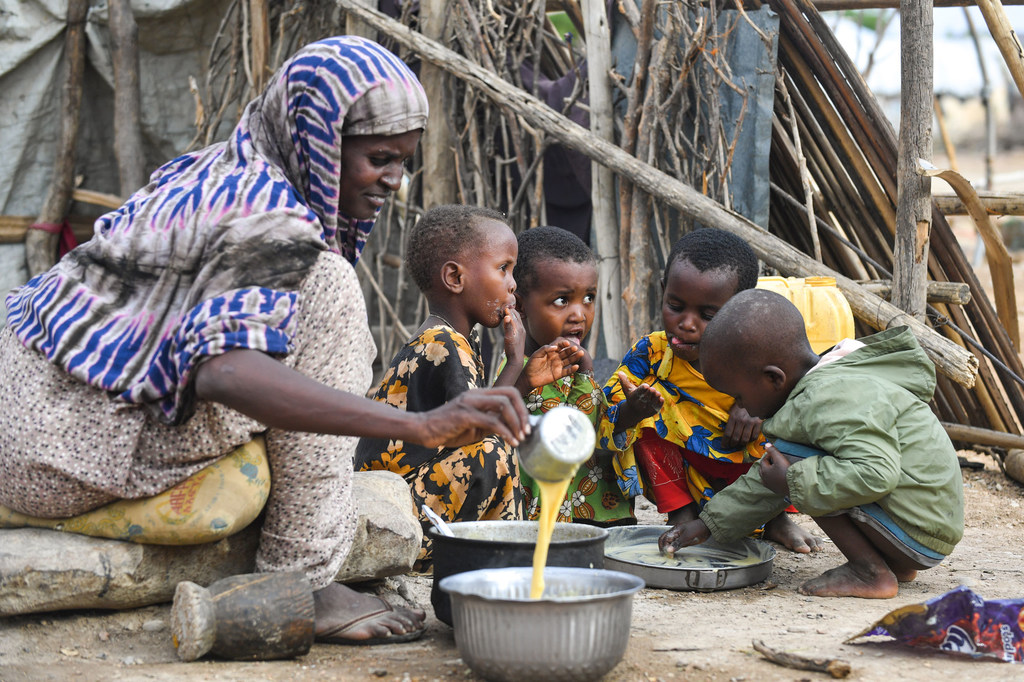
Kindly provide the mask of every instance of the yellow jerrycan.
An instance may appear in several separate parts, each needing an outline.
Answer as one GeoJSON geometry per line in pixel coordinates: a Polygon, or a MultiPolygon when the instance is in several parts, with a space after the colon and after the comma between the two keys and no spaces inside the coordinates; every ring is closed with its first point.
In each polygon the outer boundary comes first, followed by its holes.
{"type": "Polygon", "coordinates": [[[808,338],[813,351],[820,354],[834,345],[844,338],[855,338],[854,319],[848,302],[837,286],[834,277],[812,277],[804,278],[768,276],[758,278],[757,288],[773,291],[788,298],[800,311],[804,319],[808,338]]]}

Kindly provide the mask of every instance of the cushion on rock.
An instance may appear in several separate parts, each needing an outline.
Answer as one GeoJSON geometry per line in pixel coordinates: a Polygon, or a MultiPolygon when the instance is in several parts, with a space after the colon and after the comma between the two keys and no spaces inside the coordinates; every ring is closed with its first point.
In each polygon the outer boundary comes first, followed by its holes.
{"type": "Polygon", "coordinates": [[[120,500],[74,517],[63,519],[50,519],[27,516],[0,505],[0,528],[36,527],[147,544],[170,545],[190,545],[216,541],[238,532],[250,524],[260,513],[268,497],[270,488],[270,474],[264,439],[257,437],[168,490],[153,497],[131,500],[120,500]]]}

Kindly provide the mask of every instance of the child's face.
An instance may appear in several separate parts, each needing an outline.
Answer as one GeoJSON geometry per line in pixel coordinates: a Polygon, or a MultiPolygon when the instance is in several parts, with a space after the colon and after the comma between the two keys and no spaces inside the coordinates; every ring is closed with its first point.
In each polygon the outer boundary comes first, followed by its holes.
{"type": "Polygon", "coordinates": [[[497,220],[478,218],[476,226],[477,232],[477,241],[458,256],[464,265],[465,279],[462,296],[470,326],[479,323],[488,328],[500,326],[507,307],[515,305],[514,293],[516,286],[513,276],[518,250],[516,236],[506,224],[497,220]]]}
{"type": "Polygon", "coordinates": [[[721,268],[700,273],[689,261],[677,260],[672,264],[667,277],[663,295],[662,312],[664,328],[674,355],[687,361],[700,372],[699,345],[706,325],[720,308],[737,292],[738,276],[734,270],[721,268]]]}
{"type": "Polygon", "coordinates": [[[535,278],[529,292],[524,296],[517,297],[527,334],[538,346],[550,343],[559,337],[565,337],[579,345],[589,332],[594,319],[598,277],[596,265],[590,262],[578,263],[554,259],[547,259],[537,264],[535,278]]]}
{"type": "Polygon", "coordinates": [[[787,393],[779,382],[773,382],[769,374],[757,368],[752,368],[746,363],[737,361],[735,357],[726,357],[726,353],[712,352],[704,352],[703,376],[711,387],[734,398],[737,405],[742,407],[752,416],[765,420],[775,414],[785,402],[787,393]]]}

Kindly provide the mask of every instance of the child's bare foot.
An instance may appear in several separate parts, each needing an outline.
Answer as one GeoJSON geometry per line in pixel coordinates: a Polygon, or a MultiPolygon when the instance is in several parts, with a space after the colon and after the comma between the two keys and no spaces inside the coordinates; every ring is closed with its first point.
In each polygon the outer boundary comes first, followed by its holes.
{"type": "Polygon", "coordinates": [[[667,521],[669,525],[674,526],[691,521],[697,518],[698,514],[698,509],[696,504],[692,503],[668,513],[667,521]]]}
{"type": "Polygon", "coordinates": [[[851,563],[846,563],[802,584],[798,589],[800,593],[811,596],[830,597],[843,597],[848,596],[880,599],[896,597],[898,591],[898,583],[895,575],[884,565],[879,567],[859,565],[855,568],[851,563]]]}
{"type": "Polygon", "coordinates": [[[911,582],[915,580],[918,572],[917,570],[909,569],[900,570],[890,566],[890,568],[893,572],[898,582],[911,582]]]}
{"type": "Polygon", "coordinates": [[[800,553],[808,553],[822,549],[823,545],[821,538],[817,537],[796,524],[789,517],[784,511],[765,525],[765,538],[779,543],[791,550],[800,553]]]}

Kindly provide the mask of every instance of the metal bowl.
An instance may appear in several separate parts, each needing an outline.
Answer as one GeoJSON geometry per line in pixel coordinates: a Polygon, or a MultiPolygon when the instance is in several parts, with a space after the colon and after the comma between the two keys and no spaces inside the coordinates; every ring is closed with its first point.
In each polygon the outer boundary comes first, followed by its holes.
{"type": "MultiPolygon", "coordinates": [[[[439,583],[447,576],[478,569],[532,565],[540,524],[535,521],[502,521],[458,522],[447,524],[455,536],[444,536],[431,527],[428,531],[433,543],[433,580],[431,600],[437,618],[448,625],[453,625],[449,595],[439,589],[439,583]]],[[[604,543],[609,534],[606,529],[583,524],[555,523],[546,564],[549,568],[556,566],[591,568],[604,568],[604,543]]]]}
{"type": "Polygon", "coordinates": [[[565,567],[549,567],[544,570],[545,588],[543,599],[529,599],[533,568],[525,567],[474,570],[449,576],[440,581],[440,589],[450,594],[456,643],[461,656],[474,673],[488,680],[506,682],[526,680],[582,681],[599,679],[621,660],[629,640],[633,595],[644,586],[643,579],[619,571],[565,567]]]}
{"type": "Polygon", "coordinates": [[[733,543],[720,543],[712,539],[679,551],[675,560],[661,554],[658,548],[658,539],[671,526],[633,526],[611,528],[605,544],[605,566],[610,569],[626,572],[642,578],[648,587],[705,592],[738,588],[764,581],[771,573],[776,550],[770,544],[751,538],[743,538],[733,543]]]}

